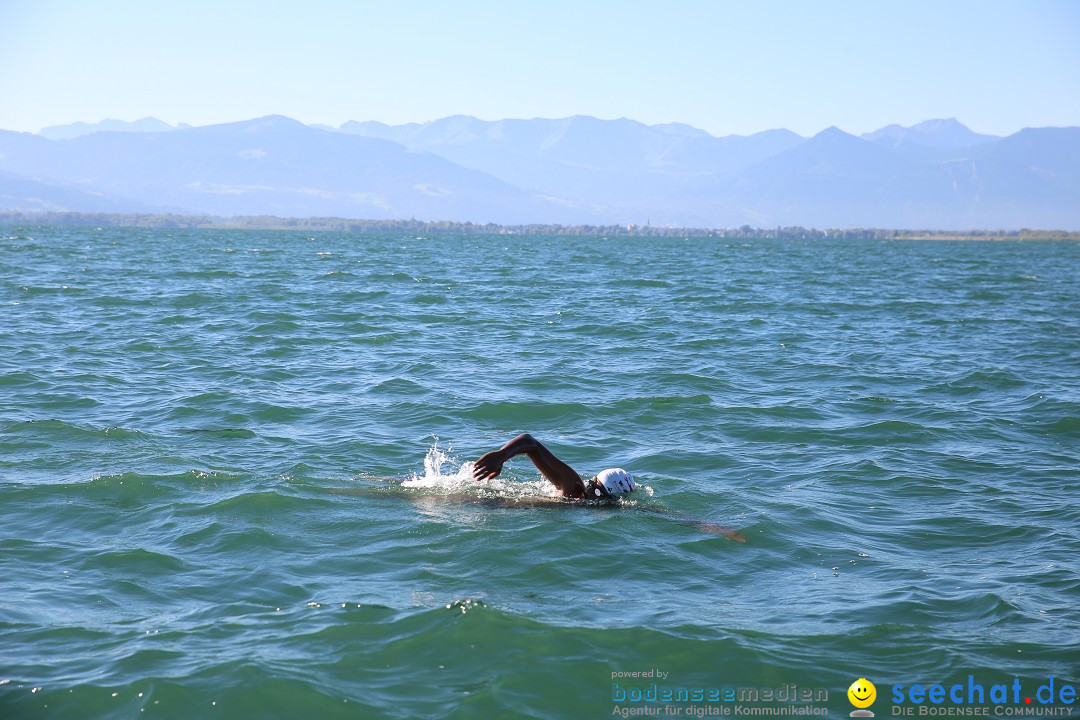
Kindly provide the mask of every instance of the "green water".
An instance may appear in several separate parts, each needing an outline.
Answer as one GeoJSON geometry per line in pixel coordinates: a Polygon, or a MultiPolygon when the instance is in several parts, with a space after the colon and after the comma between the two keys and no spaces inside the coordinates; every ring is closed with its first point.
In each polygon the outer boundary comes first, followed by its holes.
{"type": "MultiPolygon", "coordinates": [[[[862,676],[877,684],[877,717],[889,716],[893,684],[1020,683],[1029,695],[1053,676],[1058,686],[1080,680],[1080,246],[1069,243],[451,237],[8,227],[0,236],[0,718],[160,717],[609,718],[628,687],[797,687],[827,690],[826,712],[847,716],[847,686],[862,676]],[[466,479],[470,461],[522,431],[532,432],[585,477],[613,465],[627,468],[644,487],[631,501],[601,506],[556,500],[527,459],[515,459],[498,481],[480,486],[466,479]],[[745,545],[702,532],[694,518],[740,529],[745,545]],[[658,670],[666,679],[613,678],[613,673],[658,670]]],[[[666,704],[685,718],[692,702],[666,704]]]]}

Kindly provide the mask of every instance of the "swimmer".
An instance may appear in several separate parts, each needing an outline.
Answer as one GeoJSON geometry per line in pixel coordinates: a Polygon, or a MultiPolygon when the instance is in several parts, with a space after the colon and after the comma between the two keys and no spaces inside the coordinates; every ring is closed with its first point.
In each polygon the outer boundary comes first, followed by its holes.
{"type": "Polygon", "coordinates": [[[505,462],[516,455],[526,454],[544,477],[553,483],[563,497],[592,499],[609,498],[633,492],[637,487],[630,473],[620,468],[607,469],[592,477],[588,482],[584,482],[576,471],[558,458],[541,443],[527,432],[513,439],[497,450],[486,453],[475,462],[472,477],[476,480],[489,480],[499,475],[505,462]]]}
{"type": "Polygon", "coordinates": [[[517,508],[543,506],[554,506],[617,510],[632,510],[664,516],[709,534],[720,536],[739,542],[746,542],[746,538],[733,529],[711,522],[687,516],[646,502],[628,504],[613,502],[567,503],[562,498],[584,500],[618,499],[637,490],[638,485],[628,471],[616,468],[606,470],[586,481],[536,439],[527,433],[515,438],[497,450],[486,453],[473,464],[472,476],[475,481],[489,480],[498,476],[509,459],[522,454],[527,454],[542,475],[555,486],[561,498],[545,497],[509,497],[460,491],[460,486],[455,486],[454,491],[431,495],[416,494],[412,488],[391,478],[385,478],[390,483],[382,488],[358,487],[328,489],[328,493],[380,497],[385,497],[389,494],[407,498],[415,502],[427,503],[431,501],[475,504],[493,507],[517,508]]]}
{"type": "MultiPolygon", "coordinates": [[[[527,455],[544,477],[553,483],[563,497],[578,499],[593,499],[614,498],[632,493],[637,489],[637,485],[630,473],[620,468],[606,469],[586,482],[568,465],[557,457],[541,443],[527,432],[513,439],[500,448],[482,455],[475,463],[473,469],[473,479],[479,481],[489,480],[499,475],[505,462],[511,458],[523,454],[527,455]]],[[[710,534],[721,536],[739,542],[746,542],[746,538],[733,529],[659,508],[643,506],[640,510],[665,515],[710,534]]]]}

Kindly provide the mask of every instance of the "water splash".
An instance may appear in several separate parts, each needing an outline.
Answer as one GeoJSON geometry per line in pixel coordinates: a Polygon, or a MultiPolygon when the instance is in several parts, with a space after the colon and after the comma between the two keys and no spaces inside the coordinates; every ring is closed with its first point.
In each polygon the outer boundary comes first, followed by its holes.
{"type": "Polygon", "coordinates": [[[435,437],[435,442],[428,450],[423,461],[424,475],[413,474],[402,482],[402,487],[421,490],[429,490],[445,494],[467,494],[479,497],[494,497],[514,499],[529,498],[558,498],[558,492],[550,482],[542,478],[527,480],[515,478],[509,467],[504,467],[503,476],[488,481],[475,481],[472,476],[474,461],[462,461],[454,455],[451,445],[445,451],[439,447],[439,440],[435,437]]]}
{"type": "Polygon", "coordinates": [[[473,462],[462,463],[452,455],[452,446],[443,451],[439,446],[439,440],[435,437],[435,442],[428,450],[423,461],[424,475],[411,474],[410,478],[402,482],[403,487],[424,488],[459,489],[474,482],[471,476],[473,462]]]}

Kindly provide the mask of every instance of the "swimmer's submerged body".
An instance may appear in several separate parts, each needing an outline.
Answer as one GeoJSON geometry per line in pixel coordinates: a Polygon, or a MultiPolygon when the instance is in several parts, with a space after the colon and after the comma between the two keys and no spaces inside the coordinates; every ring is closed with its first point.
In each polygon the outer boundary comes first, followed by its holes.
{"type": "MultiPolygon", "coordinates": [[[[474,480],[483,481],[498,477],[506,461],[513,457],[523,454],[527,455],[543,476],[552,483],[563,497],[575,499],[594,499],[613,498],[635,492],[637,485],[630,473],[620,468],[610,468],[599,473],[586,482],[576,471],[557,457],[540,442],[528,433],[524,433],[511,440],[499,449],[486,453],[475,462],[472,473],[474,480]]],[[[720,535],[739,542],[746,542],[745,538],[734,530],[709,522],[699,520],[657,509],[643,508],[650,511],[673,515],[677,519],[711,534],[720,535]]]]}

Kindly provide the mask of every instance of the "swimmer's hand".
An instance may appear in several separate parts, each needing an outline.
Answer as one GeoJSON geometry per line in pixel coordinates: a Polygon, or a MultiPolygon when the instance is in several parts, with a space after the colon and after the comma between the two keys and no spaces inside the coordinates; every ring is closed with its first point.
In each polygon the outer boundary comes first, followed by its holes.
{"type": "Polygon", "coordinates": [[[473,469],[473,479],[477,481],[489,480],[498,476],[501,472],[503,466],[507,459],[506,455],[500,449],[489,452],[480,457],[475,463],[473,469]]]}
{"type": "Polygon", "coordinates": [[[709,522],[701,522],[699,526],[701,530],[707,533],[725,537],[731,540],[743,543],[747,542],[746,538],[733,529],[728,528],[709,522]]]}

